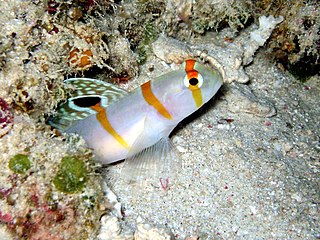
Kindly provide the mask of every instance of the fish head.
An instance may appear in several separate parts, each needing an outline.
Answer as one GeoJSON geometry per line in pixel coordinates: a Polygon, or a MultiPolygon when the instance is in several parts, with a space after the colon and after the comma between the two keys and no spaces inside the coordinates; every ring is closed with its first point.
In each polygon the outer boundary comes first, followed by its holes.
{"type": "Polygon", "coordinates": [[[198,109],[215,95],[223,83],[223,79],[220,73],[217,69],[208,67],[201,63],[191,59],[185,61],[180,70],[173,71],[167,74],[161,76],[160,81],[155,81],[155,89],[164,104],[172,114],[174,119],[180,121],[198,109]]]}

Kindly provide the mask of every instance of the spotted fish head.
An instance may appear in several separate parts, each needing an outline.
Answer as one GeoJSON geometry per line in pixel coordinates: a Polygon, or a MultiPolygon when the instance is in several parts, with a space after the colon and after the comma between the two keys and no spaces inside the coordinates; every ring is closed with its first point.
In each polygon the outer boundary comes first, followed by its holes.
{"type": "Polygon", "coordinates": [[[175,120],[180,121],[187,116],[198,109],[212,98],[216,93],[223,83],[222,77],[219,71],[213,68],[210,68],[192,59],[188,59],[182,66],[182,69],[165,74],[153,83],[153,87],[161,100],[172,114],[175,120]]]}

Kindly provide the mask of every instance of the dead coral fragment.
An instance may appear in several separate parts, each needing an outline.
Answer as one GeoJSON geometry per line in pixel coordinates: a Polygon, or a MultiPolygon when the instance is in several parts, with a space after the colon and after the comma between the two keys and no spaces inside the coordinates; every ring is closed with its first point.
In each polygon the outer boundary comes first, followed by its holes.
{"type": "Polygon", "coordinates": [[[9,132],[13,125],[13,115],[11,111],[10,112],[10,107],[4,99],[0,98],[0,137],[1,137],[9,132]]]}
{"type": "Polygon", "coordinates": [[[9,160],[9,169],[14,172],[16,173],[23,174],[28,170],[31,168],[31,163],[27,155],[22,154],[18,154],[14,156],[9,160]]]}
{"type": "Polygon", "coordinates": [[[74,193],[79,191],[84,187],[88,177],[88,172],[85,165],[83,161],[75,157],[67,156],[63,158],[62,159],[59,168],[59,169],[56,175],[53,180],[53,183],[58,190],[65,193],[74,193]]]}

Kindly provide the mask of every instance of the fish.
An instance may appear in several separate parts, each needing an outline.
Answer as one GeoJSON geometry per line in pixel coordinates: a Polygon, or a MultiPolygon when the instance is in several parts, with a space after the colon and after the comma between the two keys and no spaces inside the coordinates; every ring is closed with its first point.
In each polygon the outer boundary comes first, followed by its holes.
{"type": "Polygon", "coordinates": [[[170,72],[148,81],[130,92],[109,83],[94,79],[86,78],[72,78],[65,80],[66,84],[71,84],[75,89],[70,98],[58,108],[56,116],[49,120],[49,124],[61,132],[68,133],[75,133],[81,136],[92,149],[96,160],[102,164],[110,164],[124,159],[128,166],[127,174],[137,174],[133,169],[140,169],[149,168],[158,169],[164,177],[170,170],[176,157],[175,151],[169,137],[174,128],[185,118],[197,110],[212,98],[217,92],[223,83],[223,78],[218,70],[207,66],[193,59],[186,59],[182,65],[181,69],[170,72]]]}

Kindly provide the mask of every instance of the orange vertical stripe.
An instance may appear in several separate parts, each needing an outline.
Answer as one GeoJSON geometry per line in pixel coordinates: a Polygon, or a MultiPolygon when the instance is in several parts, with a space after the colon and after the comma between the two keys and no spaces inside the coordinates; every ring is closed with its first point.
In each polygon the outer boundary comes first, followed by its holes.
{"type": "Polygon", "coordinates": [[[130,148],[129,146],[126,142],[115,130],[111,125],[107,117],[107,114],[105,108],[104,108],[99,104],[101,103],[97,103],[97,104],[91,107],[91,108],[97,112],[96,116],[97,120],[98,120],[103,128],[118,141],[118,143],[122,145],[123,147],[128,149],[130,148]]]}
{"type": "Polygon", "coordinates": [[[194,71],[194,66],[196,61],[192,59],[188,59],[187,61],[186,59],[186,63],[185,70],[187,73],[191,71],[194,71]]]}
{"type": "Polygon", "coordinates": [[[185,68],[186,74],[187,72],[188,79],[194,78],[198,78],[198,73],[194,68],[196,61],[191,59],[187,60],[186,59],[186,64],[185,68]]]}
{"type": "MultiPolygon", "coordinates": [[[[198,78],[198,71],[194,69],[194,68],[196,61],[192,59],[188,59],[190,60],[186,60],[185,70],[188,78],[189,80],[193,78],[198,78]]],[[[192,92],[192,95],[194,99],[195,103],[198,108],[202,105],[202,94],[201,89],[197,86],[191,86],[190,84],[189,88],[192,92]]]]}
{"type": "Polygon", "coordinates": [[[151,82],[149,81],[141,85],[142,94],[145,100],[148,104],[152,106],[164,117],[170,120],[172,120],[172,116],[170,114],[166,109],[156,97],[153,93],[151,87],[151,82]]]}

